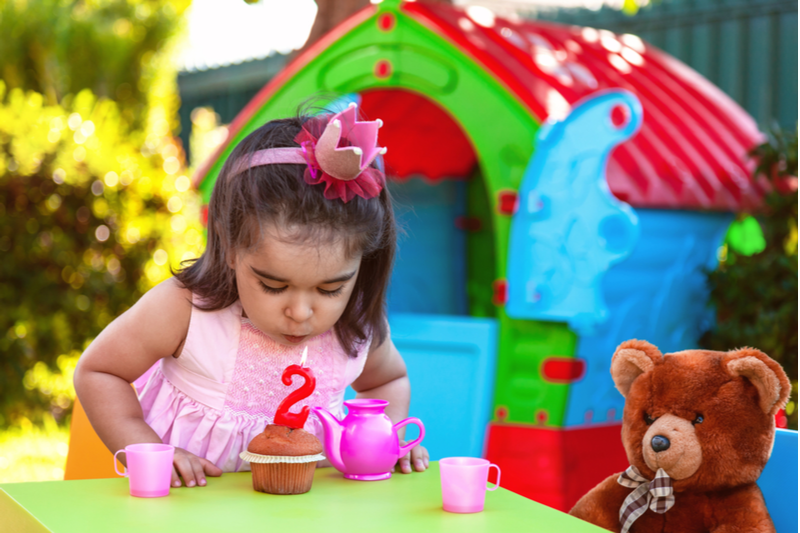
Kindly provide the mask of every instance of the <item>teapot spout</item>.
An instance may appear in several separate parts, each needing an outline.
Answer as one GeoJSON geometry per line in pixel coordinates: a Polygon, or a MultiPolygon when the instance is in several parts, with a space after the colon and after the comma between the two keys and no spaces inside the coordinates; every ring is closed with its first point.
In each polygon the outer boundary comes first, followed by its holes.
{"type": "Polygon", "coordinates": [[[341,472],[345,472],[345,467],[342,461],[340,446],[343,429],[343,424],[332,414],[323,408],[317,407],[312,407],[311,410],[317,417],[324,429],[325,435],[323,444],[327,458],[335,468],[341,472]]]}

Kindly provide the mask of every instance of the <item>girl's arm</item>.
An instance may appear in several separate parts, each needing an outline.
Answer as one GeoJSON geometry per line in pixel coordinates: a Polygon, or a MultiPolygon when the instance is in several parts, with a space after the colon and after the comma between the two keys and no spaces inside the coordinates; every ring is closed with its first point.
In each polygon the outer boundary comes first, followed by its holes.
{"type": "MultiPolygon", "coordinates": [[[[160,443],[161,439],[144,420],[142,410],[135,392],[130,384],[160,359],[179,354],[188,330],[191,313],[191,292],[180,287],[176,280],[170,279],[148,291],[136,304],[106,327],[83,353],[75,370],[74,381],[76,392],[95,430],[108,449],[114,452],[134,443],[160,443]]],[[[213,476],[221,474],[221,470],[211,463],[177,448],[174,465],[178,471],[173,470],[173,486],[180,486],[178,472],[188,486],[205,484],[204,473],[213,476]]]]}
{"type": "MultiPolygon", "coordinates": [[[[357,392],[357,398],[370,398],[388,400],[389,404],[385,411],[394,424],[408,416],[410,397],[410,385],[405,364],[401,356],[388,335],[380,346],[373,345],[367,358],[363,372],[352,384],[353,389],[357,392]]],[[[427,468],[429,459],[427,450],[421,446],[415,446],[410,454],[400,459],[399,463],[402,473],[410,473],[412,462],[416,471],[423,471],[427,468]]],[[[398,433],[401,440],[403,439],[405,428],[401,428],[398,433]]]]}

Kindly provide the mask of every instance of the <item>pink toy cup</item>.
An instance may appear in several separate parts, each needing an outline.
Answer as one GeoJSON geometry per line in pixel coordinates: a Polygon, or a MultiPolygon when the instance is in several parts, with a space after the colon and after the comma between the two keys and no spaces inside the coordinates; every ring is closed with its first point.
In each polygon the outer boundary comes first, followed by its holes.
{"type": "Polygon", "coordinates": [[[166,444],[149,443],[127,445],[125,449],[117,451],[114,456],[116,473],[129,478],[129,488],[131,496],[142,497],[160,497],[169,495],[173,467],[174,447],[166,444]],[[116,463],[117,455],[125,452],[127,468],[125,473],[117,471],[116,463]]]}
{"type": "Polygon", "coordinates": [[[442,491],[443,509],[448,512],[459,513],[470,513],[481,512],[484,507],[485,494],[487,490],[494,491],[499,487],[500,477],[500,468],[484,459],[467,457],[442,458],[439,462],[442,491]],[[497,482],[493,488],[487,488],[488,475],[490,467],[497,468],[497,482]]]}

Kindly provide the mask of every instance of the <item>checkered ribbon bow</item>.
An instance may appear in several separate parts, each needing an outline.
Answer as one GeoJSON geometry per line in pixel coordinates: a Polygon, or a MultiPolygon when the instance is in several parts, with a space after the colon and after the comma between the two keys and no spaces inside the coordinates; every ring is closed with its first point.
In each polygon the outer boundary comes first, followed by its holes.
{"type": "Polygon", "coordinates": [[[624,501],[620,509],[619,519],[622,526],[621,533],[627,533],[633,522],[646,512],[648,507],[656,513],[662,514],[671,509],[675,501],[673,494],[672,480],[662,468],[657,471],[655,478],[651,481],[641,475],[636,467],[632,466],[619,475],[617,482],[621,485],[635,489],[624,501]]]}

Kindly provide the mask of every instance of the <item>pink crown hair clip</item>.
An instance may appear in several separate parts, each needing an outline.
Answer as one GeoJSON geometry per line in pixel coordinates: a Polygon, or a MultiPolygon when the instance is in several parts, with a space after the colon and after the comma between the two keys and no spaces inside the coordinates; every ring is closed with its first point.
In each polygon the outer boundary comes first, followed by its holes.
{"type": "Polygon", "coordinates": [[[314,117],[308,120],[294,140],[301,148],[276,148],[257,151],[250,158],[237,160],[232,176],[250,168],[261,165],[294,163],[307,165],[304,175],[305,182],[312,185],[325,184],[324,197],[330,200],[338,198],[347,203],[357,195],[366,199],[377,197],[385,184],[385,174],[371,165],[377,157],[386,153],[387,148],[378,146],[377,138],[379,129],[383,124],[381,120],[369,121],[358,121],[357,103],[351,103],[348,108],[334,115],[328,120],[324,117],[314,117]]]}

